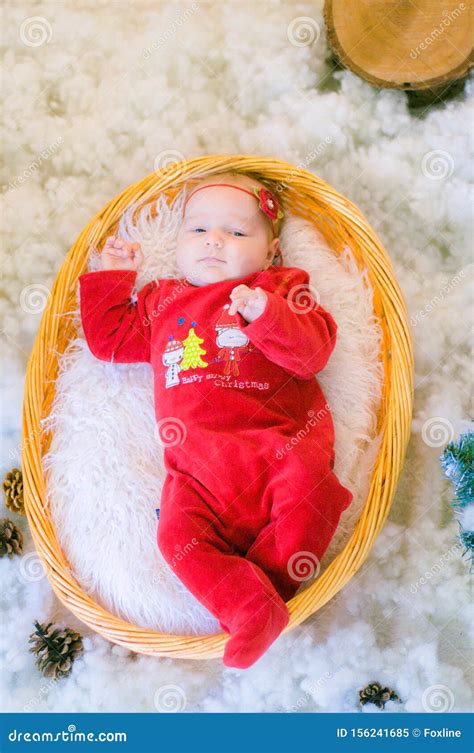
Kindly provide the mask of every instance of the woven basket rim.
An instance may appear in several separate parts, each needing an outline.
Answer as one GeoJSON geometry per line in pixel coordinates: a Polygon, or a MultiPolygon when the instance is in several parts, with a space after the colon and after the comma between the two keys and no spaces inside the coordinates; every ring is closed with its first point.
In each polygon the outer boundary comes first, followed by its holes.
{"type": "Polygon", "coordinates": [[[104,637],[137,653],[178,658],[204,659],[222,656],[228,634],[194,635],[168,634],[138,627],[108,612],[85,593],[74,578],[59,544],[49,512],[41,461],[52,438],[42,431],[41,422],[48,414],[54,398],[54,385],[61,356],[76,331],[68,312],[73,308],[78,278],[85,271],[90,247],[99,243],[117,223],[125,208],[133,202],[144,204],[163,192],[177,192],[186,180],[234,170],[261,174],[286,186],[282,191],[282,200],[290,202],[292,211],[313,221],[320,211],[330,217],[336,234],[349,237],[358,262],[366,267],[374,292],[374,309],[379,317],[383,334],[381,356],[384,368],[384,386],[378,426],[382,439],[371,477],[368,495],[352,534],[342,550],[313,582],[288,602],[290,621],[284,632],[291,630],[328,602],[352,577],[365,561],[387,517],[402,468],[410,434],[413,400],[414,361],[412,336],[406,306],[389,257],[381,242],[357,206],[318,176],[305,169],[284,161],[257,155],[224,154],[185,159],[155,171],[126,188],[103,207],[83,229],[70,249],[55,279],[27,365],[23,400],[21,457],[24,487],[25,511],[35,547],[53,589],[60,601],[82,621],[104,637]]]}

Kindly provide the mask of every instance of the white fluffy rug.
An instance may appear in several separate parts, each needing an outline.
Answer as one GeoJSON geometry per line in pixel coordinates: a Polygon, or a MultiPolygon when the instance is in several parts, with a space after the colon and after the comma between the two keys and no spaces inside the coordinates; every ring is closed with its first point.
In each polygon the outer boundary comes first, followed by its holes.
{"type": "MultiPolygon", "coordinates": [[[[61,5],[38,2],[10,4],[5,10],[4,139],[10,170],[3,180],[2,210],[7,252],[2,262],[4,294],[0,301],[4,347],[2,434],[4,472],[20,462],[23,373],[50,287],[68,248],[91,216],[124,187],[171,160],[212,153],[265,154],[293,162],[320,175],[360,206],[390,253],[412,317],[416,363],[414,423],[406,463],[389,518],[366,563],[345,588],[318,613],[278,641],[256,665],[245,671],[224,668],[219,659],[200,662],[135,656],[92,633],[59,603],[38,563],[25,520],[9,514],[25,534],[24,557],[0,561],[2,589],[1,686],[4,710],[67,711],[157,711],[156,694],[160,688],[179,696],[186,711],[359,711],[358,690],[372,680],[391,686],[403,701],[385,706],[390,711],[467,711],[473,706],[470,669],[468,567],[457,541],[458,525],[449,503],[453,491],[440,470],[439,456],[445,444],[466,429],[469,410],[469,249],[468,164],[472,82],[457,100],[416,115],[409,112],[403,92],[378,91],[349,72],[331,66],[322,21],[322,3],[171,3],[109,4],[84,0],[61,5]],[[39,676],[27,643],[35,620],[75,626],[85,637],[85,651],[68,679],[55,682],[39,676]],[[305,24],[310,36],[298,34],[305,24]]],[[[148,381],[142,367],[98,364],[90,356],[91,382],[113,374],[115,388],[128,384],[148,395],[148,381]]],[[[159,486],[148,455],[143,468],[144,504],[152,513],[159,486]]],[[[71,400],[67,407],[76,435],[94,431],[83,406],[71,400]]],[[[100,494],[107,468],[87,479],[95,496],[100,494]]],[[[188,628],[206,616],[197,608],[186,615],[188,628]]],[[[335,292],[328,275],[321,290],[335,292]]],[[[112,429],[112,412],[104,417],[106,431],[112,429]]],[[[137,422],[150,420],[150,403],[137,422]]],[[[175,582],[162,581],[161,586],[178,590],[175,582]]],[[[294,256],[292,263],[303,266],[304,256],[294,256]]],[[[342,299],[328,298],[332,305],[343,306],[342,299]]],[[[65,495],[73,479],[64,476],[65,495]]],[[[72,379],[75,371],[69,368],[62,377],[72,379]]],[[[328,390],[331,364],[324,373],[328,390]]],[[[94,401],[99,393],[91,389],[88,398],[94,401]]]]}

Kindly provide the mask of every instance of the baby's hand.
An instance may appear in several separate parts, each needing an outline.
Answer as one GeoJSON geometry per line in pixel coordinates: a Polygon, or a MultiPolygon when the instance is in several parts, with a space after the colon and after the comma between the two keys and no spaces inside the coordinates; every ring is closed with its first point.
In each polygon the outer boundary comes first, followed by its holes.
{"type": "Polygon", "coordinates": [[[234,315],[237,310],[248,322],[252,322],[262,314],[265,309],[267,302],[267,296],[260,286],[252,289],[243,284],[235,287],[230,294],[232,301],[228,312],[230,316],[234,315]]]}
{"type": "Polygon", "coordinates": [[[126,243],[122,238],[115,236],[110,236],[107,239],[101,254],[102,262],[104,270],[130,270],[137,271],[143,261],[144,257],[139,243],[126,243]]]}

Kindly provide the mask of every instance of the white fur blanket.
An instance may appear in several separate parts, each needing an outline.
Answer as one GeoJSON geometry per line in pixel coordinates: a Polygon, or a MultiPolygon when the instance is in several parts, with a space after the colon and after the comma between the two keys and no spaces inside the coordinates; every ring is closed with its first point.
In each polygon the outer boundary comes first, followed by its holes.
{"type": "MultiPolygon", "coordinates": [[[[110,364],[94,359],[82,335],[72,342],[62,358],[54,405],[43,425],[53,430],[53,441],[42,465],[47,473],[48,498],[59,539],[75,575],[85,591],[108,610],[140,626],[179,634],[219,632],[218,622],[180,582],[162,558],[156,544],[156,515],[165,474],[162,449],[154,431],[152,368],[147,364],[110,364]]],[[[374,434],[383,373],[379,355],[381,330],[372,312],[372,292],[365,272],[359,272],[349,249],[338,259],[312,224],[291,215],[285,220],[281,241],[286,265],[307,268],[323,306],[333,314],[338,324],[338,342],[327,366],[318,376],[333,413],[336,436],[336,474],[354,493],[354,502],[342,516],[339,529],[320,565],[323,569],[348,538],[365,498],[370,473],[379,443],[374,434]]],[[[174,246],[184,195],[182,191],[170,208],[162,195],[157,202],[158,215],[152,220],[151,205],[142,209],[136,222],[132,222],[133,206],[123,215],[118,233],[127,239],[141,241],[146,261],[138,276],[134,293],[153,277],[174,276],[174,246]]],[[[100,255],[92,248],[89,270],[101,268],[100,255]]],[[[80,324],[78,307],[74,314],[80,324]]]]}

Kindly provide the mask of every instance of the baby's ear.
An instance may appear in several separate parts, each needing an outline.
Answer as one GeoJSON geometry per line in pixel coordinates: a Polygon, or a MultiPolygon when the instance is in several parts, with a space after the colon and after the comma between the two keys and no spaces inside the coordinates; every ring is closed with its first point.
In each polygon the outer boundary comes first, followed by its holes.
{"type": "Polygon", "coordinates": [[[272,240],[269,245],[268,256],[269,260],[273,263],[275,256],[279,254],[280,249],[279,242],[279,238],[277,237],[272,240]]]}

